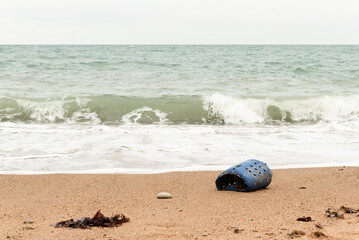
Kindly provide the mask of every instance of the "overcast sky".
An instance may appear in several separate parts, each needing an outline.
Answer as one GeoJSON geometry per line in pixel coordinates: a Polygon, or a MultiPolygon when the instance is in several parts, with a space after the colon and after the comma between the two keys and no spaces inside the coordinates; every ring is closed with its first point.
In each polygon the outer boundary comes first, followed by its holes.
{"type": "Polygon", "coordinates": [[[0,0],[0,44],[359,44],[359,0],[220,0],[120,0],[0,0]]]}

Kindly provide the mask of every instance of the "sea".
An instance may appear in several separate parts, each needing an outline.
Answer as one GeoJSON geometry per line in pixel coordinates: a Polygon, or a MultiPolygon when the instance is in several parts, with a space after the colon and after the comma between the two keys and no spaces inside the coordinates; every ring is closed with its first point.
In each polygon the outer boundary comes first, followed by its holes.
{"type": "Polygon", "coordinates": [[[359,45],[146,45],[0,45],[0,174],[98,173],[155,173],[179,171],[194,171],[223,170],[248,159],[257,159],[267,163],[271,169],[343,166],[359,166],[359,45]]]}

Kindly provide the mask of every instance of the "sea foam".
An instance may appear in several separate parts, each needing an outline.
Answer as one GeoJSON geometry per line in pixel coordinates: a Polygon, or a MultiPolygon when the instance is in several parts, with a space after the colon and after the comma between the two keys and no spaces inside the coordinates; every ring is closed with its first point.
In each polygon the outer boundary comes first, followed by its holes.
{"type": "Polygon", "coordinates": [[[82,124],[127,124],[131,123],[142,124],[233,124],[294,124],[299,123],[316,124],[320,122],[354,123],[359,121],[359,95],[332,95],[296,97],[267,97],[233,96],[217,93],[211,95],[201,96],[166,96],[155,98],[144,98],[110,95],[79,97],[66,96],[60,99],[37,99],[6,97],[0,97],[0,120],[6,122],[82,124]]]}
{"type": "Polygon", "coordinates": [[[298,122],[317,123],[318,121],[331,122],[335,121],[340,122],[359,121],[359,95],[341,96],[330,96],[304,97],[295,97],[267,98],[261,99],[245,97],[233,97],[220,94],[214,94],[204,98],[204,107],[210,114],[222,117],[222,121],[229,124],[260,123],[275,121],[276,120],[289,123],[298,122]]]}

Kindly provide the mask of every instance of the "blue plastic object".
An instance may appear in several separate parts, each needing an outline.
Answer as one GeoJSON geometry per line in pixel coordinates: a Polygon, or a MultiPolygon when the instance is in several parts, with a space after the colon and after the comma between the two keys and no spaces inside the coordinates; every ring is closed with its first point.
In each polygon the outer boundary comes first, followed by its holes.
{"type": "Polygon", "coordinates": [[[271,183],[272,177],[272,172],[268,166],[264,163],[258,160],[254,159],[250,159],[226,170],[218,176],[215,183],[218,190],[228,190],[241,192],[245,192],[254,191],[258,189],[267,187],[271,183]]]}

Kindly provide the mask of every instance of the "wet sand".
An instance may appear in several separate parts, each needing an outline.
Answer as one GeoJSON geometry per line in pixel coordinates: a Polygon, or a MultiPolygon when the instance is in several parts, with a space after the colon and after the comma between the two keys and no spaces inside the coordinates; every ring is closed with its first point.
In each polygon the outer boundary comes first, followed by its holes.
{"type": "Polygon", "coordinates": [[[359,167],[287,169],[273,171],[273,181],[267,189],[249,193],[225,192],[216,190],[214,182],[219,172],[183,172],[143,175],[128,175],[124,174],[108,175],[66,175],[62,174],[48,175],[0,175],[0,239],[174,239],[288,239],[294,230],[301,231],[306,234],[299,239],[316,239],[314,232],[322,232],[329,239],[359,239],[359,214],[345,214],[344,219],[330,218],[322,214],[329,208],[339,209],[342,205],[359,209],[359,167]],[[115,228],[94,228],[90,230],[76,229],[54,228],[51,224],[73,218],[79,219],[85,216],[92,217],[100,208],[105,216],[121,213],[130,218],[130,222],[115,228]],[[156,194],[163,191],[172,193],[173,199],[157,199],[156,194]],[[298,222],[297,217],[309,216],[315,221],[307,222],[298,222]],[[30,224],[23,224],[27,219],[35,222],[30,224]],[[316,227],[319,223],[322,229],[316,227]]]}

